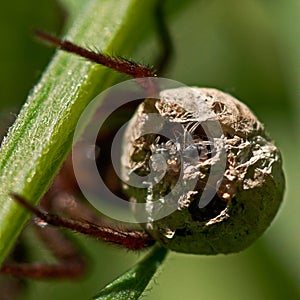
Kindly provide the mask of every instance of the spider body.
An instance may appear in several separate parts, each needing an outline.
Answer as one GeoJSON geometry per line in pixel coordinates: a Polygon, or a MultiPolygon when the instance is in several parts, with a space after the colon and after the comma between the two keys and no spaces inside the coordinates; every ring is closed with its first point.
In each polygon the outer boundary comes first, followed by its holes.
{"type": "Polygon", "coordinates": [[[280,153],[266,133],[263,126],[245,105],[231,96],[215,89],[195,88],[184,87],[162,91],[157,102],[150,113],[160,114],[174,125],[174,142],[164,142],[159,134],[141,135],[149,125],[149,108],[146,103],[141,104],[127,128],[123,144],[123,155],[122,162],[124,177],[129,179],[132,169],[143,174],[150,168],[154,173],[154,182],[144,192],[125,183],[125,191],[132,201],[152,203],[156,201],[176,205],[176,210],[161,219],[161,206],[156,210],[151,207],[148,211],[149,215],[145,228],[157,241],[170,249],[180,252],[199,254],[212,254],[238,252],[247,247],[263,233],[274,217],[281,202],[283,190],[283,178],[280,153]],[[212,194],[204,199],[203,194],[210,190],[212,194]],[[178,124],[183,125],[183,134],[179,133],[178,124]],[[179,188],[173,193],[179,181],[179,188]],[[195,179],[193,186],[188,186],[195,179]],[[190,140],[186,137],[190,134],[190,140]]]}

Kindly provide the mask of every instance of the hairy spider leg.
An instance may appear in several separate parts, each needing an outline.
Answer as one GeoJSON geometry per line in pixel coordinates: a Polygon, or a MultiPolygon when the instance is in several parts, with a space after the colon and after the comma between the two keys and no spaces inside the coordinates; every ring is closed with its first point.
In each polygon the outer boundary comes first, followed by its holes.
{"type": "Polygon", "coordinates": [[[97,52],[86,49],[67,40],[61,40],[49,34],[39,30],[35,31],[36,36],[45,41],[51,44],[64,51],[72,53],[85,58],[90,61],[107,67],[114,70],[127,75],[135,79],[138,84],[146,91],[146,95],[150,97],[158,93],[159,88],[152,78],[156,76],[155,72],[149,67],[141,65],[127,59],[116,58],[104,54],[100,52],[97,52]]]}
{"type": "MultiPolygon", "coordinates": [[[[53,278],[75,279],[80,277],[84,274],[85,268],[85,262],[79,253],[71,243],[63,237],[61,233],[54,228],[48,227],[38,229],[39,234],[43,242],[48,245],[51,251],[58,260],[60,264],[32,263],[25,263],[5,264],[0,268],[0,273],[10,274],[12,275],[38,279],[53,278]]],[[[55,214],[51,214],[33,206],[21,196],[13,194],[14,200],[48,224],[53,226],[66,228],[91,236],[98,238],[107,242],[121,246],[130,250],[141,250],[151,246],[156,242],[146,232],[135,230],[130,231],[101,226],[92,223],[85,220],[84,221],[61,217],[55,214]]]]}
{"type": "Polygon", "coordinates": [[[86,269],[86,265],[84,260],[71,242],[66,239],[60,231],[52,227],[48,227],[42,228],[38,226],[35,226],[40,238],[53,254],[58,261],[56,264],[38,263],[6,263],[1,267],[0,272],[6,274],[22,277],[37,279],[48,279],[52,278],[59,279],[77,279],[83,276],[86,269]]]}
{"type": "Polygon", "coordinates": [[[12,194],[11,196],[21,205],[29,211],[48,224],[55,226],[67,228],[84,234],[98,238],[102,240],[116,244],[122,246],[131,250],[140,250],[148,247],[154,245],[153,239],[145,232],[137,230],[129,231],[125,231],[102,226],[89,222],[85,220],[83,221],[64,217],[49,213],[42,210],[32,205],[20,195],[12,194]]]}

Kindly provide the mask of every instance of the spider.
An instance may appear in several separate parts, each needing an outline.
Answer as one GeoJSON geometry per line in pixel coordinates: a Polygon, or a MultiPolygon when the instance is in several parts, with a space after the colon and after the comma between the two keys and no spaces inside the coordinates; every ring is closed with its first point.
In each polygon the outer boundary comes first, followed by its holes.
{"type": "MultiPolygon", "coordinates": [[[[214,89],[189,88],[159,91],[159,87],[153,79],[158,75],[150,68],[128,60],[119,59],[91,51],[66,40],[61,40],[41,31],[36,31],[38,37],[62,50],[78,55],[90,61],[110,68],[134,78],[139,86],[145,90],[146,99],[141,105],[128,127],[133,133],[124,144],[131,147],[131,155],[122,168],[129,178],[133,172],[146,177],[151,168],[162,174],[161,157],[166,159],[166,172],[163,180],[155,185],[150,184],[144,192],[138,195],[135,189],[125,184],[124,193],[129,199],[132,193],[137,201],[145,199],[148,205],[153,202],[171,204],[163,198],[174,188],[175,192],[170,194],[175,197],[183,189],[183,197],[179,197],[175,213],[153,222],[154,217],[162,211],[150,208],[148,218],[143,229],[121,228],[99,218],[79,203],[72,214],[88,216],[88,221],[81,218],[64,217],[50,213],[52,206],[59,205],[51,202],[51,192],[43,200],[44,207],[47,211],[30,205],[24,197],[12,193],[12,198],[35,215],[39,224],[66,228],[136,251],[145,249],[157,243],[169,249],[184,253],[205,254],[230,253],[240,251],[250,245],[268,226],[276,213],[282,198],[283,186],[283,178],[280,154],[265,132],[263,126],[246,106],[230,96],[214,89]],[[162,135],[136,137],[132,128],[142,130],[146,120],[145,114],[154,111],[168,117],[171,122],[179,122],[184,129],[184,134],[176,133],[175,143],[170,142],[162,135]],[[214,126],[213,131],[216,135],[211,141],[209,128],[214,121],[213,114],[222,126],[218,128],[214,126]],[[214,192],[209,202],[202,200],[201,191],[214,192]],[[161,92],[158,101],[153,101],[151,95],[161,92]],[[193,143],[186,137],[185,132],[189,133],[193,143]],[[184,190],[190,187],[190,181],[194,182],[194,186],[188,190],[184,190]],[[180,177],[184,184],[177,186],[180,177]],[[217,162],[225,163],[220,168],[217,162]],[[263,200],[269,203],[262,206],[263,200]],[[213,176],[208,175],[212,170],[213,176]]],[[[38,229],[42,239],[47,242],[51,242],[53,254],[62,262],[57,265],[35,264],[6,264],[1,269],[2,273],[35,278],[79,278],[85,270],[85,264],[79,253],[52,228],[38,229]]],[[[62,175],[56,179],[55,185],[60,188],[73,183],[61,179],[68,176],[62,175]]],[[[167,47],[165,53],[170,51],[170,40],[166,30],[162,30],[167,47]]],[[[163,66],[167,64],[166,54],[161,60],[163,66]]]]}

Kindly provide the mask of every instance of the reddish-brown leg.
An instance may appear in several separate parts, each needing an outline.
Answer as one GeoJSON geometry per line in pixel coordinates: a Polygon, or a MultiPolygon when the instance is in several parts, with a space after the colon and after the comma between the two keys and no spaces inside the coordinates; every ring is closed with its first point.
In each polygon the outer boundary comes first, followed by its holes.
{"type": "Polygon", "coordinates": [[[11,196],[21,205],[25,208],[30,211],[39,218],[48,224],[55,226],[67,228],[84,234],[98,238],[104,241],[119,245],[125,248],[132,250],[141,250],[150,246],[154,244],[153,238],[147,233],[142,231],[136,230],[131,231],[102,226],[92,223],[88,221],[83,221],[69,218],[61,217],[57,215],[46,212],[38,208],[33,206],[29,203],[22,197],[15,194],[11,196]]]}
{"type": "MultiPolygon", "coordinates": [[[[56,226],[63,226],[86,234],[91,235],[133,250],[137,250],[142,249],[153,244],[152,239],[145,233],[124,228],[115,229],[110,220],[105,220],[82,203],[74,200],[72,196],[76,183],[72,175],[72,168],[67,161],[57,177],[55,179],[51,189],[44,197],[41,202],[42,207],[48,211],[62,211],[66,217],[59,217],[53,214],[47,213],[28,204],[25,199],[18,196],[14,196],[16,200],[29,210],[36,214],[36,223],[42,225],[43,221],[56,226]],[[69,217],[79,216],[81,221],[69,217]]],[[[23,263],[19,262],[5,264],[0,270],[1,273],[15,275],[21,277],[40,279],[47,279],[51,278],[60,279],[76,279],[84,275],[85,268],[85,264],[83,259],[72,243],[66,239],[62,233],[56,228],[48,226],[42,227],[36,225],[37,232],[44,243],[51,251],[58,262],[57,264],[37,263],[23,263]]]]}
{"type": "MultiPolygon", "coordinates": [[[[0,275],[0,292],[1,290],[0,296],[1,300],[7,300],[18,299],[23,295],[26,290],[26,282],[23,278],[10,276],[5,276],[1,274],[0,275]]],[[[27,256],[28,252],[23,242],[23,237],[20,237],[19,241],[14,248],[6,262],[9,262],[20,263],[28,258],[27,256]]]]}
{"type": "Polygon", "coordinates": [[[52,278],[59,279],[76,279],[82,277],[85,271],[85,263],[81,256],[72,243],[65,239],[61,232],[55,229],[57,228],[46,227],[44,228],[37,228],[37,232],[42,240],[49,248],[58,262],[57,264],[37,263],[7,263],[3,265],[0,271],[2,273],[23,277],[38,279],[48,279],[52,278]]]}
{"type": "Polygon", "coordinates": [[[51,44],[64,51],[72,53],[85,58],[90,61],[107,67],[136,79],[137,83],[146,91],[146,95],[150,97],[158,93],[159,89],[156,84],[152,79],[152,78],[156,76],[155,72],[149,67],[141,65],[129,60],[125,59],[120,59],[106,55],[100,52],[97,52],[86,49],[67,40],[61,40],[49,34],[39,30],[38,29],[35,33],[39,38],[51,44]]]}
{"type": "MultiPolygon", "coordinates": [[[[47,226],[45,228],[37,227],[37,232],[44,243],[58,260],[58,264],[34,263],[14,263],[4,264],[0,270],[1,273],[9,274],[21,277],[40,279],[47,279],[51,278],[60,279],[75,279],[79,278],[84,274],[85,268],[85,263],[83,259],[72,243],[65,238],[62,233],[55,228],[47,226]]],[[[64,227],[122,246],[132,250],[140,250],[152,245],[155,241],[147,234],[140,231],[129,231],[126,229],[116,229],[112,227],[108,227],[108,223],[103,223],[97,216],[93,214],[79,202],[75,204],[79,206],[79,210],[94,220],[104,225],[97,225],[88,221],[81,221],[62,217],[42,211],[41,209],[34,207],[21,197],[17,195],[13,195],[14,199],[37,216],[42,221],[55,226],[60,226],[64,227]]]]}
{"type": "Polygon", "coordinates": [[[152,77],[156,74],[148,67],[141,65],[129,60],[115,58],[104,54],[99,52],[95,52],[84,48],[66,40],[61,40],[49,34],[39,30],[36,30],[35,33],[39,38],[46,41],[60,49],[71,53],[76,54],[89,60],[95,63],[100,64],[107,67],[134,78],[152,77]]]}

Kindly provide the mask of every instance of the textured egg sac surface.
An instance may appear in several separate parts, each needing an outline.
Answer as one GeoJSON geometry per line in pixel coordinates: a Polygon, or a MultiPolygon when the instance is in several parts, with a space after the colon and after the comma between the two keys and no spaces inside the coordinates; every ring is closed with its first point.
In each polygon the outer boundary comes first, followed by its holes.
{"type": "Polygon", "coordinates": [[[283,197],[284,179],[280,152],[266,133],[263,126],[247,106],[231,96],[215,89],[185,87],[161,91],[159,100],[147,99],[139,106],[128,126],[123,141],[122,169],[123,177],[129,179],[124,184],[124,190],[130,201],[150,203],[160,201],[164,205],[164,198],[171,193],[176,185],[180,187],[172,197],[176,204],[176,210],[162,218],[157,219],[158,211],[148,209],[148,220],[143,226],[159,243],[175,251],[199,254],[211,254],[237,252],[247,247],[261,235],[270,224],[278,210],[283,197]],[[154,123],[148,114],[156,114],[175,126],[167,131],[175,137],[171,140],[164,135],[163,128],[154,123]],[[139,176],[146,176],[152,173],[152,182],[142,188],[128,184],[133,173],[139,176]],[[204,199],[203,194],[208,191],[213,191],[212,196],[204,199]],[[148,133],[151,126],[156,130],[152,133],[148,133]],[[185,189],[192,182],[190,190],[185,189]]]}

